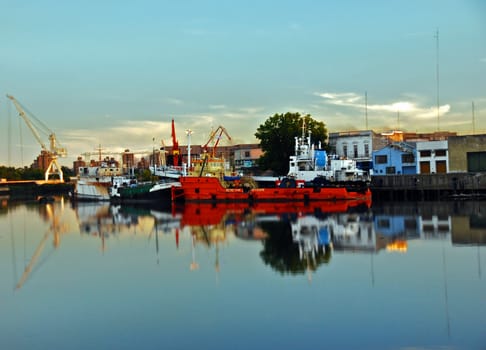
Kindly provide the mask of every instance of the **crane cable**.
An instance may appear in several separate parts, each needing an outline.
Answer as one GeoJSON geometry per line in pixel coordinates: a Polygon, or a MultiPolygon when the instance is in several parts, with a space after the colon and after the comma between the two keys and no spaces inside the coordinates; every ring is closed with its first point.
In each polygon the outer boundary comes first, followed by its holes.
{"type": "Polygon", "coordinates": [[[20,117],[18,120],[19,126],[19,133],[21,153],[21,164],[23,168],[24,166],[24,155],[23,144],[22,129],[22,125],[20,117]]]}
{"type": "Polygon", "coordinates": [[[9,168],[11,165],[11,148],[12,144],[11,133],[11,119],[12,121],[11,112],[11,104],[9,103],[7,103],[7,131],[8,153],[7,158],[8,156],[8,162],[7,164],[9,168]]]}

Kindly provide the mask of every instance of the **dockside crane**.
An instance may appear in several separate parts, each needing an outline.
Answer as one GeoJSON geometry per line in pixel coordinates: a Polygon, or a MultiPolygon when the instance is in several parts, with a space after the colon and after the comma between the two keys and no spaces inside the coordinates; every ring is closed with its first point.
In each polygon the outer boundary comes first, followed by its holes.
{"type": "Polygon", "coordinates": [[[207,152],[208,152],[209,144],[213,142],[213,145],[211,149],[211,157],[215,157],[217,147],[223,135],[224,134],[230,142],[232,139],[225,128],[224,127],[220,125],[217,129],[211,132],[208,140],[204,146],[203,145],[203,150],[207,152]]]}
{"type": "Polygon", "coordinates": [[[47,126],[34,116],[32,116],[37,122],[38,126],[36,127],[25,111],[25,109],[12,95],[7,95],[7,98],[11,100],[18,112],[20,117],[22,118],[29,128],[44,152],[46,152],[50,160],[49,164],[45,172],[45,181],[48,181],[50,175],[58,175],[61,182],[64,182],[63,173],[57,159],[59,157],[65,157],[67,153],[66,149],[62,147],[58,144],[57,139],[54,132],[47,127],[47,126]],[[42,129],[42,131],[48,134],[49,148],[44,143],[39,133],[38,129],[42,129]]]}
{"type": "Polygon", "coordinates": [[[172,149],[172,161],[174,166],[179,166],[180,155],[180,151],[178,141],[176,137],[174,119],[172,119],[171,129],[171,133],[172,143],[173,144],[172,149]]]}

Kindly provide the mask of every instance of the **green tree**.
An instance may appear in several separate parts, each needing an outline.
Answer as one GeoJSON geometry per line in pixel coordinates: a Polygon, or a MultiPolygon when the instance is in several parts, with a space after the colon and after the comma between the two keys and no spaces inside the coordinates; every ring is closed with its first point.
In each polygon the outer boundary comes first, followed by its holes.
{"type": "Polygon", "coordinates": [[[295,138],[302,135],[303,122],[305,121],[305,137],[310,129],[312,136],[312,142],[315,144],[321,143],[324,148],[326,148],[327,130],[324,123],[315,120],[308,114],[304,115],[288,112],[284,114],[276,114],[268,118],[265,123],[259,126],[255,134],[256,138],[260,140],[260,146],[264,153],[257,162],[261,170],[271,170],[277,175],[283,175],[287,174],[288,170],[289,157],[294,154],[295,144],[295,138]]]}

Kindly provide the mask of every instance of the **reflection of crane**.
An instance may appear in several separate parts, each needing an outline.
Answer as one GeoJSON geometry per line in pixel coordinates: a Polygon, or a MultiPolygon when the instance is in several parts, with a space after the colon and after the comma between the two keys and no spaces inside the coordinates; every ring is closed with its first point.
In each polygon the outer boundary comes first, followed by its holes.
{"type": "Polygon", "coordinates": [[[64,225],[59,222],[59,214],[55,213],[54,208],[51,204],[47,204],[45,207],[47,218],[52,221],[49,229],[47,229],[43,237],[39,243],[23,273],[19,281],[16,286],[16,289],[20,289],[24,284],[27,280],[41,255],[44,249],[46,243],[51,233],[53,233],[53,244],[54,248],[58,248],[60,243],[60,235],[68,230],[64,225]]]}
{"type": "Polygon", "coordinates": [[[14,104],[20,116],[25,122],[40,145],[41,145],[42,151],[46,152],[50,160],[50,162],[45,172],[45,180],[48,181],[50,175],[58,175],[60,180],[63,181],[63,173],[57,161],[57,157],[63,157],[67,155],[66,149],[58,145],[55,134],[44,124],[38,119],[30,113],[32,118],[38,123],[37,127],[33,124],[33,120],[29,118],[21,104],[11,95],[6,95],[14,104]],[[48,134],[49,144],[49,149],[42,140],[38,130],[40,130],[48,134]]]}
{"type": "Polygon", "coordinates": [[[210,133],[210,136],[208,140],[204,146],[203,145],[203,150],[207,152],[208,151],[208,147],[210,143],[214,143],[213,144],[211,152],[211,156],[214,157],[216,153],[216,150],[220,140],[221,140],[223,134],[226,136],[229,141],[232,141],[232,139],[226,130],[223,126],[218,126],[218,128],[210,133]]]}

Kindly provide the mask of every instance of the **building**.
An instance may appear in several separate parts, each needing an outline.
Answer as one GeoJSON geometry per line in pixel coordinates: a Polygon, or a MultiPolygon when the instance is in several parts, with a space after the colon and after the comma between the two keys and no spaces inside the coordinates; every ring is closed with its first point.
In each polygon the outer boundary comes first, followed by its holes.
{"type": "Polygon", "coordinates": [[[486,172],[486,134],[476,135],[457,136],[449,137],[448,141],[449,151],[449,172],[486,172]]]}
{"type": "Polygon", "coordinates": [[[246,144],[240,145],[231,146],[231,151],[230,153],[232,156],[234,167],[235,172],[245,174],[254,174],[258,170],[258,166],[257,162],[260,157],[263,153],[262,149],[260,148],[259,144],[246,144]]]}
{"type": "Polygon", "coordinates": [[[416,174],[416,152],[415,145],[402,142],[397,142],[388,145],[379,150],[373,152],[373,174],[376,175],[414,174],[416,174]]]}
{"type": "Polygon", "coordinates": [[[380,149],[387,145],[388,141],[387,138],[371,130],[365,130],[363,131],[353,131],[329,133],[329,145],[332,153],[334,153],[340,156],[355,160],[358,167],[364,170],[368,170],[373,169],[372,156],[372,152],[380,149]]]}
{"type": "Polygon", "coordinates": [[[432,141],[418,142],[416,143],[417,155],[417,168],[416,172],[420,174],[449,173],[448,148],[448,140],[443,141],[432,141]]]}

